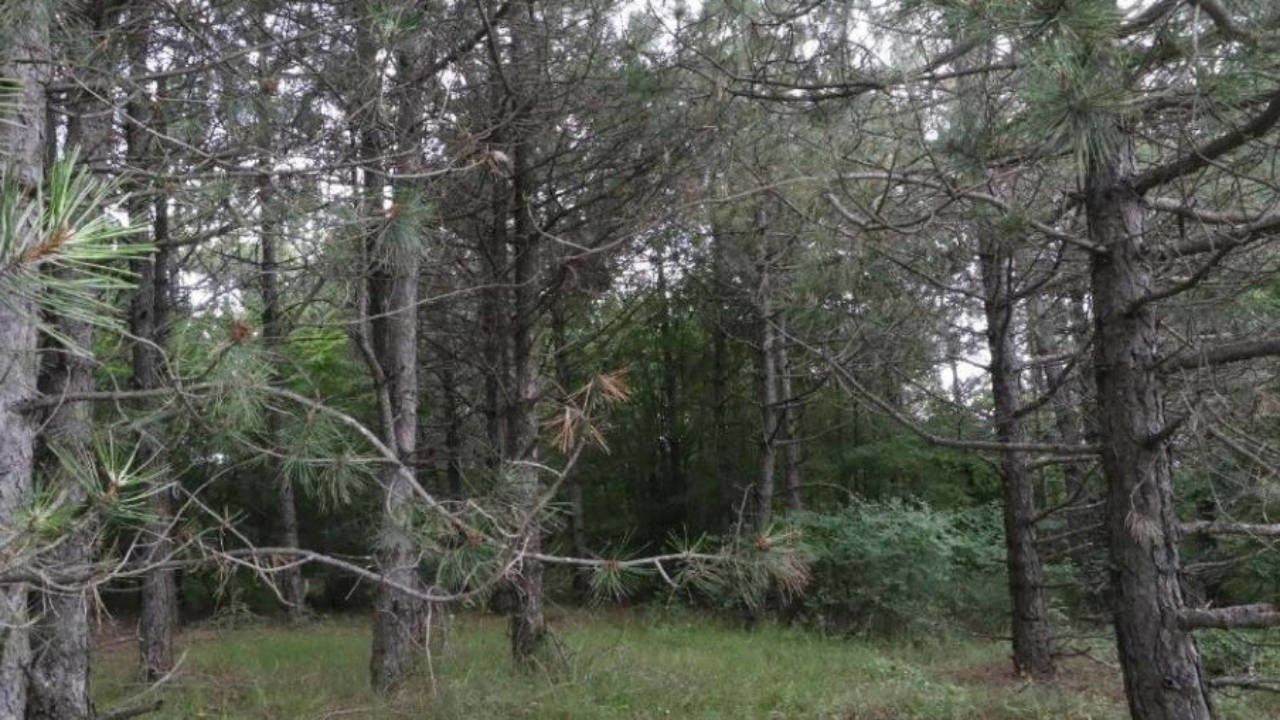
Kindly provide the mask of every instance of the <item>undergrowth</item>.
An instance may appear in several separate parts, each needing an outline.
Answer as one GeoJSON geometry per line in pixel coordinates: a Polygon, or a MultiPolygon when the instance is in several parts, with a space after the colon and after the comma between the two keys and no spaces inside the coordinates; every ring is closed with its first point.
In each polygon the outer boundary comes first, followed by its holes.
{"type": "MultiPolygon", "coordinates": [[[[140,697],[133,678],[135,655],[130,643],[118,643],[100,651],[94,684],[100,711],[162,699],[162,709],[146,717],[162,719],[430,718],[439,720],[529,718],[583,719],[664,718],[899,720],[1107,720],[1124,718],[1118,670],[1104,657],[1066,659],[1062,682],[1055,688],[1032,687],[1010,676],[1005,644],[976,638],[880,642],[822,637],[811,632],[764,625],[751,632],[693,613],[596,611],[554,618],[564,661],[535,672],[516,670],[508,660],[504,621],[492,616],[466,615],[455,618],[447,656],[438,657],[392,697],[380,698],[367,691],[368,626],[365,619],[329,619],[296,628],[263,624],[228,630],[211,627],[183,635],[183,664],[167,686],[140,697]]],[[[1246,700],[1224,698],[1223,717],[1239,720],[1280,717],[1280,707],[1252,697],[1246,700]]]]}

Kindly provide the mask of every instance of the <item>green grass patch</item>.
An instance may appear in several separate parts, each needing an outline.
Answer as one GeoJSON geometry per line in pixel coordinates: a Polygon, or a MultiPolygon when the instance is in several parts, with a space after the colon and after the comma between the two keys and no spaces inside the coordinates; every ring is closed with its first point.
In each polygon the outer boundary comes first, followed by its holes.
{"type": "MultiPolygon", "coordinates": [[[[808,632],[765,626],[750,633],[698,615],[668,616],[635,612],[581,612],[559,619],[554,626],[564,659],[543,670],[521,671],[509,663],[504,621],[491,616],[463,615],[455,619],[447,654],[435,657],[433,673],[422,671],[394,697],[377,697],[367,690],[369,627],[364,619],[330,619],[296,628],[262,625],[230,630],[195,630],[182,636],[183,665],[166,686],[142,697],[134,678],[135,649],[125,643],[101,652],[94,681],[99,709],[111,709],[160,697],[165,703],[153,718],[285,718],[580,719],[664,718],[900,720],[1024,720],[1028,718],[1104,720],[1125,718],[1117,671],[1108,663],[1078,657],[1066,661],[1062,680],[1056,688],[1033,687],[1010,676],[1006,646],[998,642],[953,639],[887,644],[824,637],[808,632]]],[[[1224,717],[1253,720],[1280,715],[1257,699],[1225,699],[1224,717]]]]}

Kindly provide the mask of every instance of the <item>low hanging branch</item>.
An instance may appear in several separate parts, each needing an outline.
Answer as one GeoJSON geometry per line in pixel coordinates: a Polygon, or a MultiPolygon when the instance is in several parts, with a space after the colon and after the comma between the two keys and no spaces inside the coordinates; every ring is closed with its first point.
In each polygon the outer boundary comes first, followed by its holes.
{"type": "Polygon", "coordinates": [[[1221,676],[1208,679],[1209,687],[1216,688],[1230,687],[1251,690],[1257,690],[1280,693],[1280,678],[1270,678],[1251,676],[1221,676]]]}
{"type": "MultiPolygon", "coordinates": [[[[175,553],[158,562],[148,564],[145,568],[214,565],[251,571],[268,583],[282,570],[306,564],[323,565],[368,582],[390,588],[409,597],[432,603],[464,601],[477,597],[528,561],[592,568],[606,579],[638,571],[652,571],[673,588],[693,579],[721,575],[714,568],[770,561],[771,577],[783,588],[797,592],[808,580],[807,566],[790,537],[761,535],[750,542],[702,551],[696,543],[669,553],[633,558],[580,558],[529,552],[524,542],[538,524],[536,519],[553,499],[560,481],[570,472],[587,443],[603,444],[604,437],[590,422],[591,410],[627,398],[624,372],[601,375],[567,399],[565,411],[549,424],[558,429],[554,442],[568,458],[562,470],[534,463],[539,471],[551,472],[557,478],[533,507],[515,517],[487,512],[472,501],[460,505],[437,498],[418,483],[412,472],[383,440],[360,420],[322,402],[281,387],[252,385],[236,386],[241,390],[249,388],[289,401],[312,412],[326,415],[361,437],[376,453],[376,461],[394,467],[427,511],[442,519],[449,529],[470,544],[485,544],[496,550],[494,571],[452,591],[437,585],[422,589],[396,583],[376,568],[307,549],[288,547],[256,547],[237,534],[244,547],[228,548],[222,543],[202,543],[184,558],[175,553]]],[[[123,577],[143,572],[144,568],[125,565],[118,567],[89,566],[48,570],[15,564],[0,569],[0,586],[16,583],[67,590],[98,584],[108,577],[123,577]]],[[[33,398],[19,404],[19,411],[32,412],[70,402],[118,402],[143,398],[174,396],[188,401],[232,386],[214,383],[194,383],[140,391],[92,392],[33,398]]]]}
{"type": "Polygon", "coordinates": [[[1218,158],[1265,134],[1280,121],[1280,90],[1273,90],[1267,107],[1260,113],[1241,126],[1194,149],[1181,157],[1162,165],[1150,169],[1135,178],[1131,188],[1140,195],[1180,177],[1197,171],[1207,166],[1218,158]]]}
{"type": "Polygon", "coordinates": [[[1204,367],[1212,367],[1264,357],[1280,355],[1280,337],[1268,338],[1221,343],[1209,348],[1189,349],[1173,354],[1160,363],[1160,369],[1169,372],[1198,369],[1204,367]]]}
{"type": "Polygon", "coordinates": [[[1232,606],[1217,608],[1184,608],[1179,615],[1179,623],[1185,629],[1198,629],[1215,628],[1220,629],[1243,628],[1262,628],[1280,626],[1280,608],[1267,603],[1232,606]]]}
{"type": "Polygon", "coordinates": [[[1182,532],[1186,535],[1233,535],[1266,538],[1280,537],[1280,524],[1268,524],[1210,521],[1194,521],[1182,524],[1182,532]]]}
{"type": "Polygon", "coordinates": [[[1221,232],[1189,239],[1178,243],[1156,246],[1151,253],[1152,260],[1168,261],[1202,253],[1236,249],[1258,241],[1280,235],[1280,213],[1275,213],[1260,218],[1254,222],[1221,232]]]}
{"type": "Polygon", "coordinates": [[[965,450],[1001,452],[1014,451],[1052,453],[1065,456],[1091,456],[1099,454],[1101,448],[1095,445],[1068,445],[1048,443],[1006,443],[995,441],[972,440],[947,438],[930,432],[888,402],[865,387],[839,359],[784,331],[785,337],[824,360],[834,373],[839,386],[849,394],[862,397],[878,410],[900,425],[933,445],[965,450]]]}

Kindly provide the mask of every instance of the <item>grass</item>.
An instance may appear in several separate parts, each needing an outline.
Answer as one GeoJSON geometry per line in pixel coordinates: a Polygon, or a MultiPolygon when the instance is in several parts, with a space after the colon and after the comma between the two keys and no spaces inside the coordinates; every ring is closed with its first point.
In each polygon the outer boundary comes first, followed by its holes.
{"type": "MultiPolygon", "coordinates": [[[[765,626],[750,633],[701,616],[602,611],[576,613],[556,620],[557,637],[565,658],[555,670],[519,671],[508,661],[504,622],[492,616],[464,615],[455,619],[448,656],[436,658],[435,691],[425,670],[394,697],[380,698],[367,691],[368,624],[366,619],[329,619],[294,629],[273,625],[256,625],[230,630],[195,630],[182,636],[183,665],[167,686],[140,697],[134,678],[135,649],[123,642],[100,651],[94,683],[99,709],[109,710],[160,698],[165,704],[151,718],[293,719],[416,718],[481,720],[487,718],[605,719],[662,718],[901,720],[1006,720],[1038,718],[1061,720],[1119,720],[1125,717],[1117,671],[1103,662],[1080,657],[1066,660],[1062,681],[1054,689],[1027,685],[1010,676],[1005,645],[988,641],[954,639],[895,644],[824,638],[808,632],[765,626]]],[[[1223,699],[1223,717],[1235,720],[1280,718],[1280,707],[1254,697],[1223,699]]]]}

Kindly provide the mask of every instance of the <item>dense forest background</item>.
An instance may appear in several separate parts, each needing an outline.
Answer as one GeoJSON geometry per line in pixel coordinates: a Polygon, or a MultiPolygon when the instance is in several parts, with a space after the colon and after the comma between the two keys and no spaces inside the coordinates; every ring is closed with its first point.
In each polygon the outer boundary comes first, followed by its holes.
{"type": "Polygon", "coordinates": [[[1280,467],[1280,254],[1280,7],[1266,0],[988,0],[636,2],[545,0],[4,0],[0,8],[0,674],[0,718],[97,718],[89,682],[94,630],[103,611],[137,624],[141,677],[155,683],[173,677],[177,628],[212,617],[278,616],[303,627],[314,615],[356,611],[372,617],[370,680],[377,693],[418,682],[422,656],[446,668],[449,617],[470,610],[509,615],[510,652],[517,666],[545,666],[559,651],[546,606],[653,603],[839,634],[896,638],[964,632],[1007,638],[1015,676],[1050,685],[1084,638],[1114,628],[1113,666],[1134,719],[1209,719],[1216,692],[1280,688],[1280,662],[1266,633],[1221,631],[1280,625],[1276,467],[1280,467]]]}

